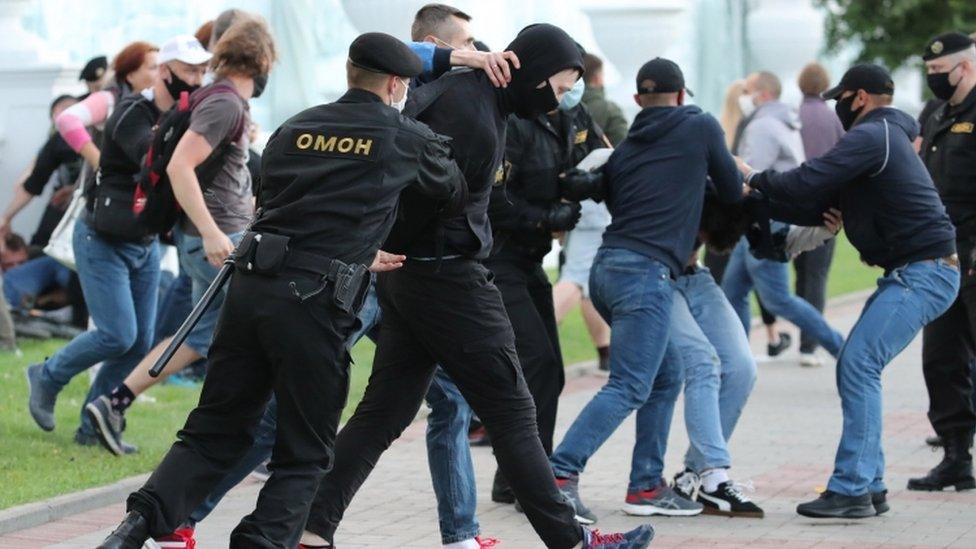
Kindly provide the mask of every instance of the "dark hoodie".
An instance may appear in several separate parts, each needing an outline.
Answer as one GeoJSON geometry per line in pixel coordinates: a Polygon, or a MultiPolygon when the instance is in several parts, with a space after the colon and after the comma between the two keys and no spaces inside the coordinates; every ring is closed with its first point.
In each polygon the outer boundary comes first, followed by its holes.
{"type": "Polygon", "coordinates": [[[829,152],[790,171],[778,173],[770,170],[754,174],[749,181],[750,186],[759,190],[770,199],[771,218],[802,225],[822,225],[822,213],[830,206],[839,207],[843,214],[845,232],[865,263],[882,267],[888,271],[915,261],[942,257],[955,252],[955,231],[927,171],[911,144],[918,134],[917,121],[895,108],[879,108],[868,113],[852,127],[829,152]]]}
{"type": "Polygon", "coordinates": [[[574,41],[558,27],[540,23],[523,29],[506,50],[515,52],[521,63],[521,69],[513,71],[512,80],[507,88],[495,89],[482,71],[453,70],[433,82],[419,87],[409,95],[404,113],[426,124],[436,133],[450,137],[455,158],[466,180],[468,197],[462,214],[448,219],[438,219],[436,202],[409,191],[404,191],[396,225],[383,249],[416,258],[457,257],[485,259],[492,249],[492,234],[487,212],[492,186],[503,182],[499,175],[505,143],[506,120],[510,113],[532,117],[556,108],[558,103],[547,79],[565,68],[574,68],[582,72],[582,56],[574,41]],[[546,81],[542,88],[535,87],[546,81]]]}
{"type": "Polygon", "coordinates": [[[636,117],[627,137],[618,147],[607,162],[605,176],[608,186],[607,205],[613,220],[603,235],[603,246],[628,249],[659,261],[668,266],[675,277],[681,272],[694,247],[700,220],[707,176],[712,178],[719,201],[726,203],[736,203],[741,197],[742,181],[734,161],[725,144],[723,132],[716,120],[696,106],[644,108],[636,117]]]}

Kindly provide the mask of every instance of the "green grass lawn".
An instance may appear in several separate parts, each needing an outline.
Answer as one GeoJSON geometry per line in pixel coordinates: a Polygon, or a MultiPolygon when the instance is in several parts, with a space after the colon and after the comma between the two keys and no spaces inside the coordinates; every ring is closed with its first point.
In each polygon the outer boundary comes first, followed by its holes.
{"type": "MultiPolygon", "coordinates": [[[[23,341],[24,357],[0,356],[0,509],[108,483],[151,470],[174,439],[174,435],[197,400],[199,390],[163,385],[147,392],[148,399],[137,402],[127,415],[129,427],[125,438],[141,448],[140,454],[118,458],[99,448],[82,448],[73,443],[72,436],[78,424],[80,404],[86,392],[89,377],[85,374],[77,377],[59,397],[57,408],[57,429],[51,433],[42,432],[31,419],[26,408],[26,385],[24,370],[28,364],[40,361],[63,345],[62,341],[33,342],[23,341]]],[[[844,238],[838,244],[829,282],[829,295],[833,296],[871,287],[879,271],[862,265],[848,242],[844,238]]],[[[576,311],[568,317],[560,328],[560,338],[566,364],[596,358],[580,314],[576,311]]],[[[369,372],[374,348],[371,342],[365,340],[354,348],[350,398],[344,416],[348,416],[361,397],[369,372]]]]}

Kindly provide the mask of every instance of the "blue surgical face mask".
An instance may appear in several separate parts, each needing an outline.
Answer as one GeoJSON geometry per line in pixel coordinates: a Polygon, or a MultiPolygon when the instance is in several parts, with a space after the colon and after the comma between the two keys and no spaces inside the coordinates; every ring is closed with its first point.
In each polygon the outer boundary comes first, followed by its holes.
{"type": "Polygon", "coordinates": [[[564,111],[568,111],[576,107],[580,102],[585,89],[584,79],[580,78],[575,83],[572,89],[564,94],[561,100],[558,108],[564,111]]]}

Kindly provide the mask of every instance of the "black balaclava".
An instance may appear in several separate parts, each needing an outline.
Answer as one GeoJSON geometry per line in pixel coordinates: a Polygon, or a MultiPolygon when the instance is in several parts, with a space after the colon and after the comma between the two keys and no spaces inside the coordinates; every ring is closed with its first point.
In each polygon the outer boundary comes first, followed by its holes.
{"type": "Polygon", "coordinates": [[[565,69],[577,69],[582,77],[583,65],[580,50],[572,38],[564,30],[549,24],[534,24],[523,29],[505,50],[514,52],[520,60],[521,69],[512,69],[512,81],[501,91],[505,108],[521,118],[531,118],[556,109],[558,105],[555,93],[548,81],[550,77],[565,69]],[[545,85],[541,88],[536,87],[544,81],[545,85]]]}

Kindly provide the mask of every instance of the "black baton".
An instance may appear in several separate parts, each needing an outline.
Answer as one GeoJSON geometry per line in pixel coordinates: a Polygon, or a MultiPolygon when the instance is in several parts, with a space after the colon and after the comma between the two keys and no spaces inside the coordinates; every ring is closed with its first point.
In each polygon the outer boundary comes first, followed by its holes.
{"type": "Polygon", "coordinates": [[[212,303],[233,272],[235,259],[232,253],[224,262],[213,281],[204,294],[194,307],[189,315],[172,338],[166,348],[149,371],[149,375],[154,378],[158,377],[177,350],[181,346],[200,319],[212,303]]]}

